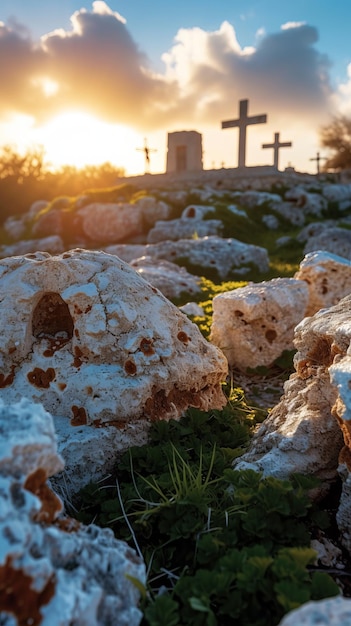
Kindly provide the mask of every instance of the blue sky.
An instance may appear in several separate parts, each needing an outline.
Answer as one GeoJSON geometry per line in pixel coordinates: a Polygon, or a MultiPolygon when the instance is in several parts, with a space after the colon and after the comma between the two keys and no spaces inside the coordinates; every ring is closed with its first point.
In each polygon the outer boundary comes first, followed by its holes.
{"type": "Polygon", "coordinates": [[[0,98],[0,145],[12,141],[18,145],[43,144],[53,163],[71,159],[79,165],[79,145],[82,158],[91,161],[109,160],[126,166],[130,174],[143,170],[142,154],[136,150],[147,136],[149,145],[158,150],[152,155],[151,171],[163,171],[165,166],[167,133],[178,130],[198,130],[203,136],[205,168],[237,165],[237,130],[221,130],[221,120],[237,117],[239,99],[250,98],[250,115],[268,113],[268,122],[248,131],[248,164],[270,164],[274,158],[272,152],[261,150],[261,144],[273,141],[274,132],[280,132],[282,141],[292,141],[292,148],[280,150],[280,169],[290,163],[301,171],[312,171],[315,166],[309,159],[319,150],[319,129],[337,113],[351,114],[351,3],[347,0],[296,0],[292,2],[273,0],[237,0],[212,2],[179,0],[175,2],[132,0],[86,2],[70,0],[2,0],[0,6],[0,60],[2,83],[0,98]]]}

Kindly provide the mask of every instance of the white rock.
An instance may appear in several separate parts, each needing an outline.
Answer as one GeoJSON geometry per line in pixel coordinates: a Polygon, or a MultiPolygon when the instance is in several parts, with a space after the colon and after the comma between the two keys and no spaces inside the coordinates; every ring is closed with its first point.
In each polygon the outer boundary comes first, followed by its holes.
{"type": "Polygon", "coordinates": [[[216,269],[220,279],[224,280],[231,276],[233,272],[243,275],[250,270],[250,264],[255,265],[260,272],[266,272],[269,268],[269,261],[266,249],[257,246],[243,243],[235,239],[224,239],[214,236],[189,240],[167,241],[144,246],[136,245],[117,245],[104,248],[106,252],[116,255],[128,262],[141,256],[149,256],[174,262],[180,260],[185,264],[187,263],[209,269],[216,269]]]}
{"type": "Polygon", "coordinates": [[[143,231],[143,221],[142,217],[143,213],[140,207],[128,204],[100,203],[91,203],[77,210],[77,215],[81,221],[83,232],[88,239],[94,242],[101,242],[112,243],[124,240],[131,236],[140,235],[143,231]]]}
{"type": "Polygon", "coordinates": [[[330,386],[328,374],[304,381],[295,374],[284,384],[284,394],[280,402],[271,411],[254,436],[248,451],[235,462],[235,469],[253,469],[280,479],[286,479],[293,473],[313,475],[324,481],[334,480],[337,476],[338,456],[342,446],[342,436],[338,424],[331,414],[331,408],[336,398],[336,390],[330,386]]]}
{"type": "Polygon", "coordinates": [[[311,601],[292,611],[285,616],[278,626],[350,626],[351,622],[351,600],[340,596],[317,601],[311,601]]]}
{"type": "Polygon", "coordinates": [[[189,405],[205,410],[223,407],[225,399],[220,385],[227,375],[227,362],[222,352],[205,340],[196,326],[155,288],[145,281],[130,266],[114,256],[94,251],[75,250],[56,257],[41,253],[24,257],[14,257],[0,261],[0,287],[3,295],[0,305],[2,324],[7,330],[0,338],[0,378],[3,398],[11,403],[25,396],[39,402],[55,416],[65,416],[68,428],[84,424],[95,425],[114,423],[119,430],[128,423],[144,419],[178,418],[189,405]]]}
{"type": "Polygon", "coordinates": [[[0,258],[3,258],[35,253],[38,251],[47,252],[51,254],[59,254],[63,252],[65,248],[61,237],[57,235],[53,235],[40,239],[19,241],[13,244],[0,246],[0,258]]]}
{"type": "Polygon", "coordinates": [[[315,251],[322,250],[344,257],[347,259],[351,260],[351,232],[350,230],[338,227],[331,227],[322,230],[320,233],[310,237],[305,246],[304,250],[304,254],[315,251]]]}
{"type": "Polygon", "coordinates": [[[183,293],[196,294],[201,292],[200,283],[201,279],[189,273],[186,269],[168,261],[162,259],[158,260],[151,257],[141,257],[130,262],[130,265],[139,273],[142,278],[161,291],[166,297],[171,299],[180,297],[183,293]]]}
{"type": "Polygon", "coordinates": [[[194,302],[189,302],[184,305],[180,307],[179,307],[181,311],[190,316],[193,316],[204,317],[205,315],[203,308],[196,303],[194,302]]]}
{"type": "Polygon", "coordinates": [[[5,624],[39,623],[45,626],[69,626],[74,623],[86,626],[107,626],[112,623],[118,626],[138,626],[142,616],[138,606],[140,597],[137,588],[127,576],[133,577],[145,585],[145,566],[141,558],[123,542],[116,540],[111,529],[101,529],[96,526],[82,526],[67,518],[59,518],[62,508],[61,502],[48,486],[46,477],[62,468],[62,459],[57,455],[56,444],[51,416],[38,405],[24,401],[16,405],[7,406],[0,402],[0,574],[2,585],[0,604],[0,623],[5,624]]]}
{"type": "Polygon", "coordinates": [[[322,192],[325,198],[330,202],[334,202],[347,200],[351,200],[351,184],[331,184],[322,186],[322,192]]]}
{"type": "Polygon", "coordinates": [[[213,314],[210,340],[222,350],[226,357],[230,366],[234,366],[244,370],[248,367],[254,368],[261,365],[270,366],[284,351],[293,349],[294,328],[304,316],[308,305],[308,289],[307,284],[292,278],[280,278],[246,286],[219,294],[213,298],[213,314]]]}
{"type": "Polygon", "coordinates": [[[184,239],[191,239],[197,237],[203,237],[215,235],[218,236],[222,234],[223,228],[223,223],[219,220],[207,220],[182,217],[184,218],[165,221],[158,221],[155,225],[149,232],[147,236],[147,242],[151,244],[168,240],[173,241],[184,239]]]}
{"type": "Polygon", "coordinates": [[[293,276],[297,279],[306,281],[309,291],[309,302],[306,316],[312,315],[320,309],[335,305],[340,300],[347,295],[351,293],[351,261],[337,255],[322,251],[318,251],[307,254],[301,263],[298,272],[293,276]]]}

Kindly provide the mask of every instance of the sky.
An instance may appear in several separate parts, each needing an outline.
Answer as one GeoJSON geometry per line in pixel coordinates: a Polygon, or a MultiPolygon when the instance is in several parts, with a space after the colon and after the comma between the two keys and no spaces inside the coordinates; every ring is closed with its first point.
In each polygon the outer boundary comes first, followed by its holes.
{"type": "Polygon", "coordinates": [[[329,154],[320,144],[320,130],[338,114],[351,115],[351,2],[347,0],[217,0],[179,0],[175,2],[135,0],[0,0],[0,146],[12,144],[19,152],[39,146],[43,147],[47,161],[53,168],[66,164],[80,166],[107,162],[125,168],[127,176],[145,172],[144,141],[150,149],[150,173],[165,172],[168,132],[195,130],[202,134],[204,169],[238,167],[238,128],[222,129],[221,122],[238,118],[240,100],[249,99],[249,116],[267,114],[267,123],[249,126],[247,130],[246,165],[273,165],[273,149],[262,149],[262,144],[272,143],[277,132],[281,142],[291,142],[292,146],[279,150],[279,170],[291,165],[301,172],[316,172],[315,156],[329,154]]]}

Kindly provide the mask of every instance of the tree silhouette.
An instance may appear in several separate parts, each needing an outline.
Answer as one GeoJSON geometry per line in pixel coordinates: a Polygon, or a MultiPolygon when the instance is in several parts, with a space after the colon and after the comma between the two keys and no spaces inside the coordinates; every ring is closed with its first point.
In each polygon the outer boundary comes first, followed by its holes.
{"type": "Polygon", "coordinates": [[[351,169],[351,118],[341,115],[333,117],[331,123],[321,128],[320,136],[321,144],[324,147],[329,149],[331,153],[326,161],[323,169],[328,170],[340,171],[347,169],[351,169]]]}

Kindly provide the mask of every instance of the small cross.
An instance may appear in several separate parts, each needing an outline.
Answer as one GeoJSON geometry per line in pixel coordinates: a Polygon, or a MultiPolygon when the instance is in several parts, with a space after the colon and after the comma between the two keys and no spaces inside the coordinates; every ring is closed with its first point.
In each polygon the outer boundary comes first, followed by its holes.
{"type": "Polygon", "coordinates": [[[144,147],[142,148],[138,148],[135,150],[144,152],[145,156],[145,174],[149,173],[150,167],[150,152],[158,152],[156,151],[158,150],[149,148],[147,144],[147,138],[144,138],[144,147]]]}
{"type": "Polygon", "coordinates": [[[270,144],[262,144],[262,148],[273,148],[274,150],[274,166],[277,170],[278,169],[279,149],[283,147],[291,147],[293,143],[289,142],[281,142],[279,141],[279,137],[280,133],[275,133],[274,136],[274,142],[270,144]]]}
{"type": "Polygon", "coordinates": [[[316,161],[317,167],[317,175],[321,174],[320,173],[320,161],[323,160],[327,160],[327,158],[325,157],[321,157],[319,152],[317,152],[316,157],[312,158],[310,158],[310,161],[316,161]]]}
{"type": "Polygon", "coordinates": [[[222,122],[222,129],[235,127],[239,127],[239,143],[238,166],[241,167],[245,167],[246,157],[246,129],[248,125],[266,123],[267,121],[267,116],[266,114],[248,117],[248,100],[241,100],[239,103],[239,118],[235,120],[231,120],[222,122]]]}

